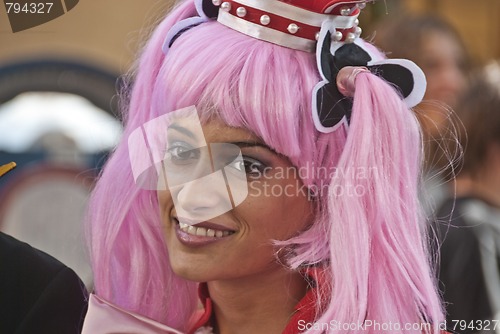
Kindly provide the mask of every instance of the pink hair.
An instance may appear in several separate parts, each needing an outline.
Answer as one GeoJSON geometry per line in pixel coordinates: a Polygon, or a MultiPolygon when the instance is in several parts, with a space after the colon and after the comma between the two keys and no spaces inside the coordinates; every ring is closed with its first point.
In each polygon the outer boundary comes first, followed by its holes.
{"type": "MultiPolygon", "coordinates": [[[[417,196],[421,149],[419,127],[414,116],[391,86],[372,74],[362,73],[357,77],[351,125],[347,133],[344,127],[328,135],[315,131],[311,114],[311,91],[319,80],[314,55],[281,47],[251,38],[213,22],[204,23],[185,32],[176,40],[166,57],[161,50],[163,39],[173,24],[181,19],[195,15],[194,3],[189,1],[176,8],[158,27],[143,51],[128,108],[124,138],[106,165],[92,196],[87,227],[96,293],[109,301],[181,330],[185,330],[188,319],[195,309],[197,300],[196,285],[175,275],[170,267],[160,220],[156,192],[137,189],[132,176],[127,145],[128,135],[138,126],[165,113],[192,105],[204,111],[203,118],[218,117],[229,125],[249,129],[279,153],[286,155],[297,168],[323,167],[346,171],[369,169],[375,173],[361,179],[356,173],[344,173],[341,177],[307,176],[303,182],[318,189],[316,220],[311,228],[291,240],[276,243],[293,247],[288,264],[293,268],[319,263],[328,264],[331,294],[319,297],[328,303],[318,322],[356,323],[368,319],[382,323],[432,323],[434,327],[425,332],[436,332],[443,315],[427,250],[427,240],[417,196]],[[362,194],[338,196],[338,189],[363,189],[362,194]]],[[[390,333],[422,333],[422,330],[403,330],[390,333]]]]}

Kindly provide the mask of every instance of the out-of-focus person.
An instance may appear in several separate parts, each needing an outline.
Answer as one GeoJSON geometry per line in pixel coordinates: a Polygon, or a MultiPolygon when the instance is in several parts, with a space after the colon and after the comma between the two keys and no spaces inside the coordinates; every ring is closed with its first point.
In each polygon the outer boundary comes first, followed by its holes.
{"type": "Polygon", "coordinates": [[[459,98],[467,87],[468,75],[470,64],[468,53],[460,36],[453,26],[440,17],[427,14],[406,14],[395,18],[391,15],[377,28],[374,42],[377,46],[386,51],[389,58],[403,58],[412,60],[421,67],[427,77],[427,89],[423,101],[414,109],[422,127],[425,153],[423,193],[421,197],[427,214],[431,215],[447,195],[442,186],[452,175],[447,175],[442,171],[450,161],[455,159],[460,154],[460,150],[455,147],[450,147],[447,142],[455,142],[455,130],[458,125],[452,111],[457,107],[459,98]]]}
{"type": "MultiPolygon", "coordinates": [[[[460,100],[456,110],[457,115],[464,125],[458,138],[465,149],[462,166],[454,166],[459,172],[455,181],[456,195],[450,190],[450,196],[443,203],[437,213],[438,220],[437,225],[441,253],[440,276],[441,286],[447,306],[447,324],[459,320],[470,325],[471,321],[477,324],[483,321],[500,320],[500,142],[500,64],[495,62],[478,71],[472,80],[470,86],[460,100]]],[[[469,328],[461,328],[460,333],[481,333],[490,331],[480,330],[475,324],[469,328]]],[[[493,322],[489,328],[493,334],[493,322]]],[[[496,323],[498,334],[500,323],[496,323]]]]}
{"type": "MultiPolygon", "coordinates": [[[[81,332],[84,316],[87,306],[87,292],[84,285],[75,272],[51,256],[31,246],[4,233],[0,232],[0,333],[19,334],[30,334],[34,333],[45,334],[77,334],[81,332]]],[[[14,168],[16,164],[11,163],[0,166],[0,177],[14,168]]]]}

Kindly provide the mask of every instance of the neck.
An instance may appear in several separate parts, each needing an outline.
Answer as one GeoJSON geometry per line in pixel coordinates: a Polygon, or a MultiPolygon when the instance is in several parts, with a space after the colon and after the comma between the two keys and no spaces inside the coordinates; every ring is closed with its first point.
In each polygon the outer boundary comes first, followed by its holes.
{"type": "Polygon", "coordinates": [[[208,289],[213,302],[216,321],[215,332],[221,334],[236,333],[240,334],[255,333],[267,333],[278,334],[282,333],[294,311],[294,307],[306,293],[306,283],[300,273],[287,270],[283,268],[276,269],[241,279],[208,282],[208,289]]]}
{"type": "Polygon", "coordinates": [[[467,194],[468,195],[475,195],[488,202],[495,207],[500,208],[500,192],[497,190],[500,189],[500,173],[497,172],[500,170],[500,143],[496,143],[490,142],[486,148],[486,155],[481,164],[482,167],[473,174],[469,173],[461,175],[457,179],[457,195],[467,194]]]}
{"type": "Polygon", "coordinates": [[[468,175],[458,177],[456,183],[457,195],[461,196],[468,195],[474,195],[479,197],[500,209],[500,192],[497,190],[500,189],[500,175],[496,174],[492,175],[489,173],[476,177],[472,177],[468,175]]]}

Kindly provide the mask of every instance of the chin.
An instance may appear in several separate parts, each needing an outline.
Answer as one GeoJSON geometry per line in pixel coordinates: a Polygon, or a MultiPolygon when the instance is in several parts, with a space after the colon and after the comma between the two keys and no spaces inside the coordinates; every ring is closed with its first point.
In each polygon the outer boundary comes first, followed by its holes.
{"type": "Polygon", "coordinates": [[[194,268],[191,266],[172,266],[172,269],[175,274],[180,277],[186,280],[194,282],[199,282],[197,283],[211,281],[216,279],[213,274],[210,275],[205,271],[194,268]]]}
{"type": "Polygon", "coordinates": [[[206,259],[198,259],[192,254],[185,254],[181,251],[177,250],[169,250],[170,258],[170,265],[173,271],[176,275],[185,279],[189,281],[198,282],[205,282],[209,280],[213,279],[214,270],[208,267],[206,259]]]}

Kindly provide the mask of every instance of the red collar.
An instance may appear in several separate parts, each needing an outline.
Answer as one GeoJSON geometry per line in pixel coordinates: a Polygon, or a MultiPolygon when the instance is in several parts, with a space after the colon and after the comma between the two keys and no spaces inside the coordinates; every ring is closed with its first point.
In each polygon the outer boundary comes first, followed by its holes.
{"type": "MultiPolygon", "coordinates": [[[[325,288],[325,270],[320,268],[307,268],[303,272],[310,287],[307,291],[305,296],[299,302],[295,307],[295,311],[282,334],[296,334],[300,333],[299,328],[299,320],[302,323],[312,323],[315,319],[317,311],[316,309],[318,293],[318,288],[325,288]]],[[[204,309],[194,314],[192,318],[194,324],[188,332],[189,334],[193,334],[198,328],[205,326],[211,326],[213,313],[213,306],[209,295],[207,283],[200,283],[198,289],[199,297],[204,309]]]]}
{"type": "Polygon", "coordinates": [[[199,328],[203,326],[211,326],[212,320],[213,307],[212,302],[209,295],[207,283],[200,283],[198,287],[198,292],[199,298],[204,308],[198,311],[191,317],[193,324],[187,334],[192,334],[199,328]]]}
{"type": "MultiPolygon", "coordinates": [[[[328,289],[328,284],[325,284],[326,280],[326,272],[325,268],[307,268],[303,273],[310,287],[307,291],[305,296],[299,302],[295,307],[295,311],[282,334],[300,334],[299,327],[300,324],[313,323],[317,315],[316,304],[317,306],[318,289],[328,289]]],[[[199,328],[205,326],[212,326],[214,319],[212,319],[213,307],[208,291],[208,287],[206,283],[200,283],[198,290],[199,297],[204,309],[194,314],[192,318],[194,324],[188,332],[188,334],[193,334],[199,328]]],[[[321,294],[328,296],[328,292],[324,290],[321,294]]],[[[440,334],[451,334],[443,330],[440,334]]],[[[327,301],[323,301],[319,304],[324,306],[327,301]]]]}

